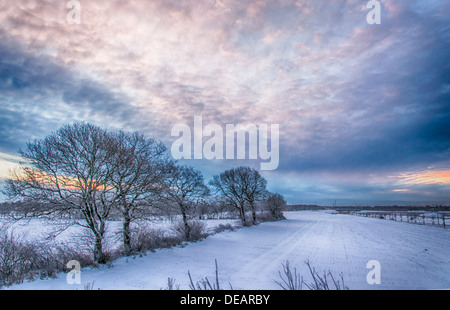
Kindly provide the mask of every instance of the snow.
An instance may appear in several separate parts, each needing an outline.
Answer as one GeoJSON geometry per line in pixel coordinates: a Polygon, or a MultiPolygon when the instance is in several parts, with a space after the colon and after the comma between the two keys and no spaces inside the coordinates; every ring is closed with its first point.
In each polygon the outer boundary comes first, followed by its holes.
{"type": "MultiPolygon", "coordinates": [[[[0,219],[0,228],[6,228],[8,232],[12,232],[17,237],[30,241],[34,240],[71,243],[77,246],[85,246],[84,242],[77,241],[81,238],[85,238],[91,234],[89,230],[79,225],[74,225],[74,220],[51,220],[40,218],[28,218],[15,221],[7,219],[0,219]]],[[[106,222],[105,247],[113,249],[117,249],[122,243],[122,221],[118,220],[115,221],[111,220],[106,222]]],[[[176,234],[172,229],[173,224],[180,219],[174,218],[170,219],[138,220],[131,222],[131,229],[141,226],[148,227],[154,229],[162,229],[168,233],[176,234]]],[[[239,226],[240,221],[235,219],[210,219],[201,221],[206,225],[206,232],[213,233],[215,228],[221,224],[225,225],[229,224],[233,227],[239,226]]],[[[82,219],[79,224],[87,225],[82,219]]]]}
{"type": "Polygon", "coordinates": [[[450,288],[450,231],[443,228],[348,215],[333,214],[315,211],[301,211],[297,212],[285,212],[286,220],[274,222],[263,223],[257,226],[241,228],[234,231],[227,231],[213,235],[201,241],[184,246],[150,252],[141,257],[124,257],[117,260],[110,266],[102,266],[98,268],[84,268],[81,273],[81,285],[67,285],[66,275],[62,274],[54,279],[37,280],[12,286],[5,289],[82,289],[85,283],[94,283],[94,289],[160,289],[166,287],[168,277],[174,278],[181,289],[189,289],[188,269],[195,281],[207,276],[210,280],[214,279],[215,270],[214,259],[218,261],[221,288],[229,289],[229,282],[234,289],[252,290],[267,289],[281,289],[274,281],[279,280],[278,273],[286,259],[309,282],[309,272],[304,261],[309,260],[319,273],[330,270],[336,276],[342,273],[346,284],[350,289],[437,289],[450,288]],[[366,278],[371,269],[367,268],[367,263],[372,260],[378,260],[381,268],[381,284],[368,285],[366,278]]]}

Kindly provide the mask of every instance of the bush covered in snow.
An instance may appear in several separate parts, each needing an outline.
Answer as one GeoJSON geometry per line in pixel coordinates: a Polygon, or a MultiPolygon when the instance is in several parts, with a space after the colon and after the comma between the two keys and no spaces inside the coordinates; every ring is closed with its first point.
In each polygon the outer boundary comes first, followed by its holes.
{"type": "Polygon", "coordinates": [[[13,232],[9,232],[4,229],[0,230],[0,287],[22,282],[27,279],[30,280],[37,278],[55,277],[58,272],[63,272],[67,271],[66,265],[68,261],[76,259],[83,266],[94,265],[94,262],[89,254],[63,243],[58,244],[42,242],[32,242],[28,241],[22,236],[16,236],[13,232]]]}
{"type": "Polygon", "coordinates": [[[206,225],[204,222],[197,220],[189,220],[186,225],[183,221],[179,221],[175,222],[172,226],[172,230],[177,233],[180,239],[187,241],[197,241],[206,237],[207,237],[206,229],[206,225]]]}
{"type": "Polygon", "coordinates": [[[139,228],[134,230],[132,234],[132,247],[133,251],[138,252],[153,251],[160,248],[170,248],[174,246],[179,245],[183,240],[179,237],[168,233],[165,229],[159,228],[153,228],[149,226],[140,226],[139,228]]]}

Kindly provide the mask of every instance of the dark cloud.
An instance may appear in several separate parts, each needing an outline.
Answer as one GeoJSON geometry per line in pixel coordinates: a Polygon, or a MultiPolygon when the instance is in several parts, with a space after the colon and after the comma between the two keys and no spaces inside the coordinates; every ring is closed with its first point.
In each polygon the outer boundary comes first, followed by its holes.
{"type": "MultiPolygon", "coordinates": [[[[440,19],[436,19],[429,15],[423,16],[414,12],[407,5],[394,20],[388,20],[378,28],[366,29],[351,42],[351,51],[358,55],[364,56],[365,61],[359,61],[357,67],[344,67],[345,75],[338,74],[332,84],[334,105],[339,106],[340,111],[327,118],[320,117],[305,119],[303,129],[296,143],[292,144],[292,138],[282,140],[280,170],[313,171],[329,170],[336,171],[392,171],[415,167],[425,167],[437,162],[448,162],[450,153],[450,71],[450,40],[447,32],[442,30],[449,28],[440,19]]],[[[336,51],[336,59],[343,56],[347,49],[336,51]]],[[[324,102],[328,100],[325,96],[321,98],[324,102]]],[[[322,107],[328,106],[323,102],[322,107]]]]}
{"type": "Polygon", "coordinates": [[[34,137],[47,134],[66,123],[81,120],[101,123],[106,126],[114,126],[115,121],[119,126],[131,123],[140,123],[137,119],[138,109],[131,105],[129,98],[119,91],[113,91],[107,86],[85,76],[73,69],[68,68],[50,56],[30,54],[26,52],[26,47],[4,36],[0,42],[0,116],[1,122],[0,139],[0,151],[11,151],[28,140],[34,137]]]}

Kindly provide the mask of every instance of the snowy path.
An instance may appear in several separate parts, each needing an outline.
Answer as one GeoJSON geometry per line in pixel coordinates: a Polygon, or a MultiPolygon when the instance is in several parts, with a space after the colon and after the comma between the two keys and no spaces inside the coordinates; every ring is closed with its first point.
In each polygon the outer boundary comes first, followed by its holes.
{"type": "Polygon", "coordinates": [[[188,289],[189,281],[187,272],[189,269],[194,280],[198,280],[202,277],[214,278],[214,258],[218,261],[221,284],[227,290],[229,281],[235,289],[281,289],[273,280],[278,280],[278,272],[281,268],[281,264],[287,260],[308,280],[309,275],[305,261],[310,260],[312,265],[319,271],[330,270],[337,275],[342,272],[346,283],[351,289],[429,289],[450,288],[450,231],[441,228],[347,215],[334,215],[322,212],[291,212],[286,214],[287,220],[262,224],[256,227],[242,228],[233,232],[225,232],[211,236],[200,242],[194,243],[182,248],[166,249],[135,258],[123,258],[115,261],[112,268],[86,269],[82,270],[82,285],[68,285],[64,274],[56,279],[28,282],[11,287],[11,289],[82,289],[84,283],[95,281],[94,287],[105,289],[158,289],[166,287],[168,277],[175,278],[181,289],[188,289]],[[366,267],[368,260],[378,260],[381,266],[381,285],[369,285],[366,280],[366,276],[369,271],[366,267]]]}

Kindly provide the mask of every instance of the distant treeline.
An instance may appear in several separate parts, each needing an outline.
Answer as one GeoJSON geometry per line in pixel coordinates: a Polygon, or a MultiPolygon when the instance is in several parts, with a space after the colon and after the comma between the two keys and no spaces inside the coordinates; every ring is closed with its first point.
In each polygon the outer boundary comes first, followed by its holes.
{"type": "Polygon", "coordinates": [[[325,210],[329,208],[327,207],[317,205],[301,204],[296,204],[298,205],[287,205],[286,211],[292,211],[311,210],[325,210]]]}
{"type": "Polygon", "coordinates": [[[352,210],[381,211],[434,211],[450,211],[450,206],[440,205],[411,206],[388,205],[380,206],[324,206],[305,204],[298,204],[294,205],[287,205],[286,210],[287,211],[315,210],[326,210],[345,209],[352,210]]]}

